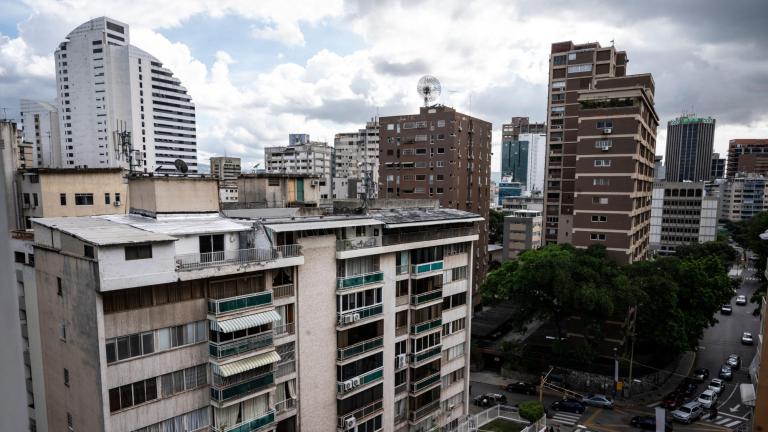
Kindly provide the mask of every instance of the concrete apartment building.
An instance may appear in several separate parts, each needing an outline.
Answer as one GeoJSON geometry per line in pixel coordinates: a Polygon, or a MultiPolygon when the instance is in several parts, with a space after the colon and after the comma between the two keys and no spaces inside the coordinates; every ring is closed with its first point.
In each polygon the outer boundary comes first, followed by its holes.
{"type": "Polygon", "coordinates": [[[23,140],[31,145],[33,158],[27,166],[29,168],[53,168],[62,166],[61,141],[58,107],[52,103],[22,99],[20,103],[20,122],[23,129],[23,140]]]}
{"type": "Polygon", "coordinates": [[[129,25],[107,17],[100,17],[82,24],[67,35],[66,40],[59,45],[54,54],[59,118],[61,163],[58,168],[90,167],[94,168],[121,167],[140,172],[175,172],[174,161],[179,158],[187,163],[190,173],[197,173],[195,106],[178,78],[157,59],[148,53],[130,44],[129,25]],[[120,136],[120,132],[127,132],[124,140],[120,136]]]}
{"type": "Polygon", "coordinates": [[[501,211],[505,213],[509,213],[515,210],[536,210],[543,213],[543,204],[544,200],[542,194],[540,193],[529,196],[505,197],[502,201],[502,206],[501,211]]]}
{"type": "Polygon", "coordinates": [[[216,182],[210,179],[131,178],[131,214],[84,217],[34,219],[35,248],[46,407],[50,430],[154,431],[159,430],[269,431],[326,430],[388,431],[423,430],[455,424],[468,414],[470,308],[473,250],[478,244],[477,215],[453,209],[370,210],[367,214],[261,220],[229,219],[219,215],[216,182]]]}
{"type": "Polygon", "coordinates": [[[715,119],[708,117],[682,116],[668,122],[665,160],[666,181],[675,182],[691,181],[695,182],[712,181],[712,160],[715,126],[715,119]]]}
{"type": "Polygon", "coordinates": [[[743,174],[768,174],[768,139],[731,139],[729,143],[727,162],[727,177],[733,177],[740,173],[743,174]]]}
{"type": "Polygon", "coordinates": [[[544,184],[546,137],[546,123],[529,123],[528,117],[512,117],[511,123],[502,125],[502,154],[501,158],[502,176],[509,176],[513,181],[522,183],[526,192],[532,193],[536,191],[543,191],[544,184]]]}
{"type": "Polygon", "coordinates": [[[713,153],[711,163],[711,178],[712,180],[724,178],[726,170],[726,158],[721,158],[719,153],[713,153]]]}
{"type": "Polygon", "coordinates": [[[542,244],[542,218],[541,211],[535,210],[514,210],[511,215],[504,217],[503,238],[503,250],[502,257],[503,261],[514,259],[521,253],[528,250],[541,248],[542,244]]]}
{"type": "Polygon", "coordinates": [[[307,174],[320,176],[318,186],[321,191],[321,199],[326,200],[332,199],[333,176],[334,166],[334,148],[323,142],[309,141],[309,135],[303,134],[289,134],[290,146],[265,147],[265,168],[268,173],[293,174],[307,174]]]}
{"type": "Polygon", "coordinates": [[[571,243],[580,248],[595,244],[606,245],[608,256],[619,262],[630,262],[647,257],[655,147],[658,118],[654,108],[654,83],[651,74],[626,75],[627,54],[612,47],[603,47],[598,43],[575,44],[569,41],[552,44],[549,75],[547,179],[545,189],[545,243],[571,243]]]}
{"type": "Polygon", "coordinates": [[[238,196],[237,179],[241,173],[241,159],[234,157],[210,157],[210,174],[219,181],[219,196],[222,203],[238,201],[238,196]]]}
{"type": "Polygon", "coordinates": [[[368,198],[375,198],[379,195],[377,190],[379,170],[379,124],[377,119],[367,122],[365,128],[356,132],[336,134],[334,140],[334,161],[333,198],[341,199],[354,198],[361,198],[368,194],[368,198]],[[369,182],[366,187],[366,177],[369,182]]]}
{"type": "MultiPolygon", "coordinates": [[[[380,117],[380,151],[379,198],[425,198],[438,199],[442,207],[467,211],[481,215],[487,221],[489,213],[490,201],[491,134],[492,126],[489,122],[461,113],[450,107],[437,105],[421,108],[418,114],[380,117]]],[[[473,270],[473,290],[476,290],[486,273],[487,265],[485,254],[488,242],[488,229],[487,222],[480,223],[479,242],[473,261],[475,266],[473,270]]]]}
{"type": "Polygon", "coordinates": [[[768,192],[768,178],[761,175],[751,174],[743,177],[741,176],[730,178],[720,186],[720,213],[719,218],[735,222],[748,219],[759,213],[768,209],[768,199],[765,197],[768,192]]]}
{"type": "Polygon", "coordinates": [[[270,173],[241,174],[237,179],[238,197],[238,208],[273,208],[296,207],[316,207],[320,205],[321,199],[321,189],[320,184],[322,179],[319,175],[270,173]]]}
{"type": "Polygon", "coordinates": [[[695,243],[702,243],[716,240],[718,216],[718,197],[707,195],[704,182],[656,182],[654,186],[652,197],[650,247],[652,252],[663,255],[672,254],[677,246],[695,243]]]}

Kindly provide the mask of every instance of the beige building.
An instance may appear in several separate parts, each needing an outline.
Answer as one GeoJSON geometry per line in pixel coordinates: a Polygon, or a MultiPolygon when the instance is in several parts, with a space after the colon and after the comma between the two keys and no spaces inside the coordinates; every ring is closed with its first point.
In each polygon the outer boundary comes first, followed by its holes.
{"type": "Polygon", "coordinates": [[[749,219],[755,215],[768,209],[768,199],[765,197],[768,192],[768,178],[761,175],[751,174],[744,176],[739,176],[728,178],[725,182],[720,185],[720,193],[719,218],[734,222],[749,219]]]}
{"type": "Polygon", "coordinates": [[[505,261],[516,258],[522,252],[533,249],[539,249],[542,245],[542,218],[541,211],[535,210],[514,210],[511,215],[504,218],[503,244],[503,260],[505,261]]]}
{"type": "Polygon", "coordinates": [[[210,157],[210,174],[219,181],[219,198],[221,202],[238,202],[237,178],[241,173],[241,159],[234,157],[210,157]]]}
{"type": "Polygon", "coordinates": [[[243,174],[237,179],[238,199],[238,206],[254,208],[299,207],[304,206],[315,207],[319,205],[322,192],[321,185],[322,179],[319,175],[299,174],[257,173],[255,174],[243,174]]]}

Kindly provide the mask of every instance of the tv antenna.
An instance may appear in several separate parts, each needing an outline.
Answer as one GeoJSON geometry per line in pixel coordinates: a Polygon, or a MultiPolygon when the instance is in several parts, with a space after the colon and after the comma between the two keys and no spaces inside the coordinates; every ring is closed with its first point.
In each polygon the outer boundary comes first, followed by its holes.
{"type": "Polygon", "coordinates": [[[186,162],[181,159],[177,159],[174,161],[174,165],[177,171],[185,175],[188,171],[188,166],[186,162]]]}
{"type": "Polygon", "coordinates": [[[417,85],[417,90],[419,94],[423,97],[424,101],[424,106],[426,107],[430,104],[428,103],[437,100],[441,93],[441,85],[438,79],[433,76],[429,75],[425,75],[420,78],[417,85]]]}

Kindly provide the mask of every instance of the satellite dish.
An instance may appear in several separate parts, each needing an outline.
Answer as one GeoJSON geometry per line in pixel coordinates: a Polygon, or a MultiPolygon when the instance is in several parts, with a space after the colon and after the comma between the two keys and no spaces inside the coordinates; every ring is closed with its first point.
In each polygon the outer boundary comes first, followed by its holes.
{"type": "Polygon", "coordinates": [[[417,86],[417,90],[419,94],[423,97],[424,101],[424,107],[428,106],[429,102],[433,102],[440,96],[441,92],[441,85],[438,79],[433,76],[429,75],[425,75],[419,79],[417,86]]]}
{"type": "Polygon", "coordinates": [[[182,174],[186,174],[188,171],[188,166],[185,161],[181,159],[177,159],[174,161],[174,165],[177,171],[181,172],[182,174]]]}

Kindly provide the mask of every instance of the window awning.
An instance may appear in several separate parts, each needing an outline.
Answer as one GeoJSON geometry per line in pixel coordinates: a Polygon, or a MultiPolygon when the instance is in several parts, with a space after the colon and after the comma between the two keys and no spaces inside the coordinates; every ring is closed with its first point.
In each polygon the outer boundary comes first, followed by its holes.
{"type": "Polygon", "coordinates": [[[274,350],[269,352],[222,365],[213,364],[213,372],[218,375],[223,377],[227,377],[241,373],[279,361],[281,359],[278,353],[274,350]]]}
{"type": "Polygon", "coordinates": [[[262,325],[282,320],[281,319],[280,315],[273,310],[260,313],[224,320],[210,320],[210,329],[215,331],[228,333],[262,325]]]}

